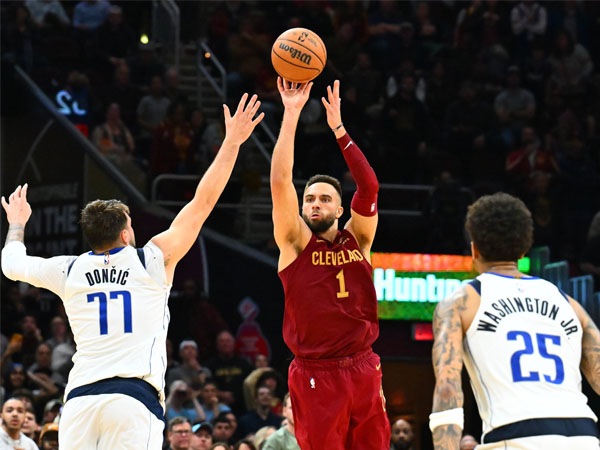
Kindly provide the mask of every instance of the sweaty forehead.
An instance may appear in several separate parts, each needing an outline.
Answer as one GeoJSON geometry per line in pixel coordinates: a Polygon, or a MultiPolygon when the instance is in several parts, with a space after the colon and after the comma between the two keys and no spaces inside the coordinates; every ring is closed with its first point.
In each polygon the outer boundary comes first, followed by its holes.
{"type": "Polygon", "coordinates": [[[316,196],[329,195],[330,197],[340,199],[340,196],[335,188],[331,184],[322,182],[317,182],[307,187],[304,192],[304,196],[311,195],[316,196]]]}

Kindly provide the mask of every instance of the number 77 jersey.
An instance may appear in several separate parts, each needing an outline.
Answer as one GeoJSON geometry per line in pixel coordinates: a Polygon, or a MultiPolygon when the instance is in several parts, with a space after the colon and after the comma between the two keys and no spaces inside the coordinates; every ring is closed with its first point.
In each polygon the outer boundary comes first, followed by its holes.
{"type": "Polygon", "coordinates": [[[587,404],[587,399],[581,391],[581,379],[580,366],[582,347],[582,327],[567,297],[553,284],[545,280],[533,277],[516,278],[484,272],[471,283],[481,294],[481,303],[464,339],[464,359],[482,419],[484,435],[494,429],[506,424],[534,418],[590,418],[596,421],[596,417],[587,404]]]}
{"type": "Polygon", "coordinates": [[[159,391],[160,401],[164,401],[164,375],[166,367],[166,337],[170,317],[167,302],[171,286],[167,284],[162,251],[150,242],[141,250],[129,246],[112,250],[106,254],[87,253],[76,258],[66,272],[63,291],[61,295],[77,347],[73,360],[74,366],[70,372],[65,397],[74,388],[101,380],[116,377],[144,379],[159,391]]]}
{"type": "Polygon", "coordinates": [[[279,273],[285,291],[285,308],[283,328],[284,341],[296,356],[313,359],[349,356],[369,349],[378,336],[377,300],[372,277],[372,267],[361,252],[357,242],[350,232],[344,230],[339,232],[333,242],[329,242],[313,234],[306,247],[293,262],[279,273]]]}

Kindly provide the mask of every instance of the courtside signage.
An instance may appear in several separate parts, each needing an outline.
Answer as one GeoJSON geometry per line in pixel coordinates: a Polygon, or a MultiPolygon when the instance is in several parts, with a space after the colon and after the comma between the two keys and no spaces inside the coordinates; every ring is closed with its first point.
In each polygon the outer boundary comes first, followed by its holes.
{"type": "MultiPolygon", "coordinates": [[[[378,304],[378,315],[380,319],[421,320],[432,320],[433,312],[438,302],[448,296],[459,287],[473,279],[477,274],[474,270],[471,256],[394,253],[371,253],[371,260],[373,271],[373,278],[378,304]]],[[[523,258],[519,263],[519,267],[524,273],[529,273],[529,258],[523,258]]]]}

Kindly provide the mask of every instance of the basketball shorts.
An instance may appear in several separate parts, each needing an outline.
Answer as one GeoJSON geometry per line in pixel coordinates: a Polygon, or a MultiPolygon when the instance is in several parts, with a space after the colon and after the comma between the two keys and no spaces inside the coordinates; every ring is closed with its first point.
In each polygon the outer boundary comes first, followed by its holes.
{"type": "MultiPolygon", "coordinates": [[[[59,446],[61,450],[132,450],[136,449],[161,450],[163,442],[164,418],[159,420],[158,408],[162,411],[157,398],[154,405],[151,395],[145,396],[143,383],[148,384],[139,380],[135,380],[141,383],[134,383],[132,395],[122,393],[97,393],[85,392],[81,395],[69,397],[62,410],[59,425],[59,446]]],[[[109,380],[100,381],[102,391],[113,390],[122,391],[132,387],[121,379],[117,389],[110,389],[116,385],[109,380]]],[[[84,387],[98,385],[95,383],[84,387]]]]}
{"type": "Polygon", "coordinates": [[[572,437],[552,435],[534,436],[508,440],[485,444],[481,444],[476,447],[477,450],[489,450],[493,449],[512,450],[598,450],[600,447],[600,443],[597,438],[590,436],[572,436],[572,437]]]}
{"type": "Polygon", "coordinates": [[[390,444],[390,427],[385,407],[385,398],[383,394],[381,366],[379,356],[369,350],[353,356],[333,359],[309,360],[296,357],[289,367],[289,388],[294,418],[296,437],[301,450],[377,450],[388,449],[390,444]]]}

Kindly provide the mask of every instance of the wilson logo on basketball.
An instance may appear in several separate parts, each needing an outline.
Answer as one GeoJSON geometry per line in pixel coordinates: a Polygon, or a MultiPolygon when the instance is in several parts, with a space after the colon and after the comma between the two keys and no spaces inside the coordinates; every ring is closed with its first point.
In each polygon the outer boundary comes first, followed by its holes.
{"type": "Polygon", "coordinates": [[[311,62],[312,56],[297,49],[292,47],[289,45],[282,42],[279,46],[279,48],[287,52],[289,52],[292,58],[296,59],[305,64],[310,64],[311,62]]]}

